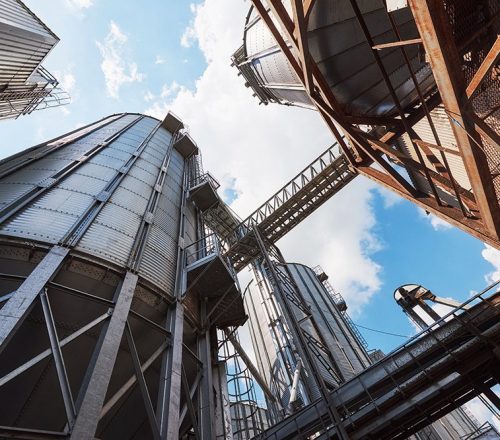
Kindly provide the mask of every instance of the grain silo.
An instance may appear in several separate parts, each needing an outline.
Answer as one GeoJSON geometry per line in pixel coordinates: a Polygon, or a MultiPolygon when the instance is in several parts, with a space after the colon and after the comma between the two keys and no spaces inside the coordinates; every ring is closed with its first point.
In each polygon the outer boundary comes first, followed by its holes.
{"type": "Polygon", "coordinates": [[[0,436],[92,438],[108,439],[171,438],[197,428],[211,436],[230,430],[230,416],[224,417],[224,363],[217,361],[216,328],[242,324],[246,318],[235,274],[229,261],[222,255],[216,237],[207,235],[201,219],[202,210],[217,203],[216,181],[202,172],[200,151],[178,118],[170,112],[163,121],[137,114],[116,114],[0,161],[0,272],[0,436]]]}

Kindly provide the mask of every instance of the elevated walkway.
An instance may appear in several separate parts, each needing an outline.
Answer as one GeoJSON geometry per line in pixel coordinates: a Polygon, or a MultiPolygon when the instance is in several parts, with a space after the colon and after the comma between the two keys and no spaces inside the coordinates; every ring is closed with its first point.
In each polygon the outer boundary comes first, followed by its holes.
{"type": "MultiPolygon", "coordinates": [[[[329,148],[285,185],[248,217],[237,225],[233,226],[231,233],[223,235],[228,250],[227,254],[233,262],[236,270],[240,271],[255,259],[259,253],[252,230],[253,225],[258,225],[259,230],[269,243],[274,243],[295,227],[356,177],[357,173],[350,169],[346,157],[339,153],[336,144],[329,148]]],[[[205,215],[213,215],[210,209],[205,215]]]]}
{"type": "MultiPolygon", "coordinates": [[[[490,388],[499,383],[500,333],[500,293],[496,292],[488,298],[478,295],[354,378],[330,393],[330,402],[333,402],[351,439],[374,438],[382,440],[387,439],[406,438],[481,393],[481,389],[490,388]]],[[[316,434],[321,438],[339,438],[335,427],[329,421],[326,400],[318,400],[268,429],[259,439],[281,439],[303,438],[316,434]]]]}

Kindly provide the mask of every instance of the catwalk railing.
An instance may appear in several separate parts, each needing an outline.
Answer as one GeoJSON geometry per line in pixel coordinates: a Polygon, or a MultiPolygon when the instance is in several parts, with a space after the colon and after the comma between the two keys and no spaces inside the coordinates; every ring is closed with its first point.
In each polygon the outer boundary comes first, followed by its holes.
{"type": "MultiPolygon", "coordinates": [[[[499,290],[487,297],[486,293],[496,287],[497,283],[467,301],[378,362],[332,392],[329,401],[335,403],[335,407],[342,417],[342,424],[352,439],[360,439],[367,435],[380,439],[394,439],[405,438],[480,394],[484,387],[490,389],[498,383],[498,361],[493,351],[500,341],[500,325],[498,318],[500,307],[500,295],[499,290]]],[[[331,424],[327,411],[329,403],[324,399],[320,399],[267,430],[260,438],[285,440],[318,434],[320,438],[338,438],[336,426],[331,424]]]]}
{"type": "MultiPolygon", "coordinates": [[[[252,227],[256,225],[268,242],[274,243],[296,226],[350,182],[358,174],[350,170],[345,156],[339,153],[336,143],[324,152],[286,184],[248,217],[236,226],[223,240],[226,249],[235,265],[235,269],[239,271],[251,262],[259,253],[253,237],[252,227]]],[[[213,214],[213,209],[207,213],[212,216],[211,222],[215,223],[219,220],[213,214]]]]}

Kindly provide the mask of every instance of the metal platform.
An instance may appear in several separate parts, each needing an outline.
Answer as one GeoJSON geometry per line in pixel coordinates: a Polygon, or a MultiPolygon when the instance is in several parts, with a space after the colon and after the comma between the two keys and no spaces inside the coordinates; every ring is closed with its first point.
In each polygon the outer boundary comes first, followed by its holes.
{"type": "Polygon", "coordinates": [[[217,190],[221,185],[212,177],[210,173],[206,173],[194,179],[196,180],[190,185],[189,194],[189,199],[203,212],[215,207],[219,203],[220,199],[217,193],[217,190]]]}
{"type": "MultiPolygon", "coordinates": [[[[380,439],[403,439],[481,393],[499,383],[500,378],[498,369],[500,334],[500,292],[496,293],[487,298],[479,294],[457,309],[372,366],[331,393],[328,402],[333,402],[351,439],[373,438],[380,439]],[[464,309],[467,304],[474,304],[468,310],[464,309]]],[[[319,438],[339,438],[336,428],[327,416],[328,400],[319,400],[270,428],[258,438],[282,440],[320,434],[319,438]]]]}
{"type": "Polygon", "coordinates": [[[198,155],[199,150],[195,142],[188,133],[182,133],[177,139],[174,144],[174,148],[185,158],[188,158],[194,155],[198,155]]]}
{"type": "Polygon", "coordinates": [[[184,124],[183,123],[174,113],[170,112],[168,112],[161,124],[161,126],[167,130],[172,133],[176,133],[178,131],[184,128],[184,124]]]}
{"type": "MultiPolygon", "coordinates": [[[[220,253],[217,238],[213,235],[201,241],[193,244],[186,249],[186,267],[187,285],[185,298],[186,304],[206,302],[207,306],[207,313],[205,317],[201,317],[201,322],[206,321],[220,328],[243,325],[247,318],[243,303],[243,299],[238,284],[236,274],[232,269],[230,261],[220,253]]],[[[194,306],[189,308],[193,310],[194,306]]]]}

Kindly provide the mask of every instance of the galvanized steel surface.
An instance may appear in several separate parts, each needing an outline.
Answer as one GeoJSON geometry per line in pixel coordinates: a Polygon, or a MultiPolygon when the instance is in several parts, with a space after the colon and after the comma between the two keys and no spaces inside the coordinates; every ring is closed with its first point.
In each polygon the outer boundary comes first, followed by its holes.
{"type": "MultiPolygon", "coordinates": [[[[177,243],[185,159],[171,145],[172,135],[153,118],[130,114],[105,119],[66,136],[0,162],[0,206],[4,211],[1,216],[28,192],[49,186],[46,190],[0,225],[0,235],[26,240],[50,244],[57,244],[93,205],[96,200],[106,200],[102,208],[77,242],[75,250],[88,256],[122,267],[126,267],[159,172],[164,160],[168,157],[166,176],[155,215],[150,221],[150,232],[147,236],[138,271],[140,276],[171,296],[174,287],[177,252],[177,243]],[[133,158],[133,164],[109,195],[103,191],[123,169],[124,165],[133,158]],[[83,158],[84,162],[64,178],[57,180],[58,172],[72,163],[78,163],[83,158]],[[86,154],[100,145],[104,145],[97,154],[85,161],[86,154]],[[155,133],[138,153],[140,145],[153,131],[155,133]],[[105,141],[125,128],[124,132],[110,142],[105,141]]],[[[189,241],[196,238],[196,214],[194,209],[187,209],[187,232],[189,241]]]]}
{"type": "MultiPolygon", "coordinates": [[[[371,48],[362,31],[349,0],[317,0],[314,4],[308,22],[308,42],[310,54],[324,76],[334,95],[346,114],[356,116],[396,115],[397,110],[388,88],[383,79],[382,73],[373,56],[371,48]]],[[[279,102],[306,105],[312,105],[286,58],[279,48],[267,27],[255,11],[251,9],[245,29],[244,40],[245,57],[239,54],[236,63],[245,65],[245,69],[240,69],[245,76],[246,66],[251,66],[256,76],[247,79],[253,88],[266,88],[279,102]]],[[[389,76],[390,80],[403,107],[407,106],[417,101],[418,95],[409,71],[399,47],[392,47],[380,51],[382,62],[389,76]]],[[[376,45],[399,40],[392,29],[383,0],[368,1],[364,0],[357,2],[376,45]]],[[[421,55],[419,45],[408,45],[405,49],[424,95],[435,86],[431,70],[421,55]]],[[[392,12],[402,40],[411,40],[419,37],[411,12],[407,8],[392,12]]],[[[288,0],[284,5],[290,9],[288,0]]]]}
{"type": "Polygon", "coordinates": [[[41,66],[41,63],[59,40],[55,34],[19,0],[0,0],[0,119],[14,117],[30,113],[43,103],[44,108],[69,103],[69,96],[59,88],[57,80],[41,66]]]}

